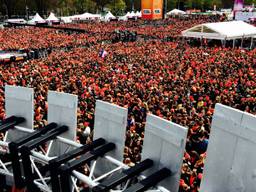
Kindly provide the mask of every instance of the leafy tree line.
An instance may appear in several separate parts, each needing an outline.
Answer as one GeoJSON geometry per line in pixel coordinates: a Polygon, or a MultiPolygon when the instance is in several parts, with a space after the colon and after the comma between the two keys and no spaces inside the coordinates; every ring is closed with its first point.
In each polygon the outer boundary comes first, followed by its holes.
{"type": "MultiPolygon", "coordinates": [[[[103,11],[107,9],[112,11],[115,14],[120,15],[127,11],[133,10],[140,10],[141,0],[0,0],[1,5],[0,10],[1,15],[9,15],[7,16],[16,15],[26,15],[26,13],[33,14],[36,12],[38,12],[43,15],[47,14],[51,11],[53,11],[59,15],[68,15],[82,13],[86,12],[98,13],[103,11]]],[[[163,0],[167,2],[167,9],[170,10],[174,8],[186,9],[190,9],[192,8],[204,10],[213,9],[215,4],[218,8],[232,8],[234,0],[163,0]]],[[[256,0],[245,0],[245,4],[256,4],[256,0]]]]}

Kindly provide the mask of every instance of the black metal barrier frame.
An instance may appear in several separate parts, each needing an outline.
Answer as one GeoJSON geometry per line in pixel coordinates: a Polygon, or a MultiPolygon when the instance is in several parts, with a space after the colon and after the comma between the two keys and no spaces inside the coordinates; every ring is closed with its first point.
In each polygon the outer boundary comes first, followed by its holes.
{"type": "MultiPolygon", "coordinates": [[[[56,139],[56,135],[57,136],[69,130],[67,126],[62,126],[60,127],[59,127],[38,138],[27,143],[21,147],[20,151],[20,155],[21,157],[24,170],[24,175],[25,185],[27,189],[27,191],[33,191],[33,192],[37,190],[37,187],[34,185],[33,180],[33,173],[31,165],[30,157],[31,151],[32,150],[41,145],[51,140],[56,139]]],[[[15,176],[15,171],[14,174],[15,176]]]]}
{"type": "MultiPolygon", "coordinates": [[[[36,183],[39,173],[50,178],[48,184],[50,183],[52,187],[45,190],[51,192],[71,192],[74,187],[74,172],[80,174],[77,170],[83,166],[91,164],[92,160],[96,165],[96,162],[99,157],[108,159],[111,162],[117,165],[122,165],[117,169],[122,171],[111,171],[104,176],[95,179],[94,181],[89,179],[87,180],[91,186],[92,192],[106,192],[110,190],[114,190],[120,186],[125,186],[123,189],[124,192],[138,192],[145,191],[155,186],[160,182],[171,175],[171,170],[164,168],[146,177],[142,176],[142,172],[150,169],[154,164],[153,160],[147,159],[137,164],[133,167],[128,167],[123,165],[121,163],[105,154],[115,149],[115,143],[108,143],[102,138],[97,139],[89,144],[78,147],[50,160],[45,164],[39,168],[36,167],[35,162],[31,159],[33,155],[32,151],[42,145],[52,140],[56,139],[59,135],[68,131],[68,126],[59,126],[55,123],[50,123],[50,124],[41,129],[36,130],[13,142],[8,145],[9,149],[15,187],[19,189],[25,188],[29,192],[40,191],[40,186],[36,183]]],[[[2,121],[0,128],[0,132],[5,132],[24,122],[25,118],[12,116],[2,121]]],[[[94,168],[90,171],[94,172],[94,168]]]]}
{"type": "Polygon", "coordinates": [[[41,129],[39,129],[18,140],[14,142],[9,143],[9,147],[10,155],[11,160],[13,169],[13,173],[15,185],[18,188],[23,188],[24,186],[24,182],[22,174],[22,169],[20,161],[21,159],[20,154],[20,150],[23,145],[34,140],[35,139],[45,134],[49,131],[53,130],[58,127],[56,123],[50,123],[50,124],[41,129]]]}
{"type": "Polygon", "coordinates": [[[18,125],[26,121],[25,120],[25,119],[21,117],[12,116],[3,120],[0,126],[0,132],[3,132],[1,133],[8,131],[10,129],[14,128],[14,126],[18,125]]]}

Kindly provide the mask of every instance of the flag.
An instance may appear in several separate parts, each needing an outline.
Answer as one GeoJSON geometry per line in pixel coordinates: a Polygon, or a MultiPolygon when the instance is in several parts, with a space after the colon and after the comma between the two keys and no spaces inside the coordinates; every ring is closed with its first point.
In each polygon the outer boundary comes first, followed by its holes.
{"type": "Polygon", "coordinates": [[[245,0],[235,0],[234,3],[234,11],[236,11],[234,12],[239,11],[243,9],[244,1],[245,0]]]}
{"type": "Polygon", "coordinates": [[[99,55],[101,58],[105,58],[106,57],[108,53],[103,49],[101,49],[99,53],[99,55]]]}

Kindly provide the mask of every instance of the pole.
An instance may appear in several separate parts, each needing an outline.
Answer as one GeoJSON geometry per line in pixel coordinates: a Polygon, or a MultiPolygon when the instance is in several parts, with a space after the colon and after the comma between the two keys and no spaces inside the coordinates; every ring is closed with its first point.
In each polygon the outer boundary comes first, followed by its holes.
{"type": "Polygon", "coordinates": [[[7,19],[9,19],[9,13],[7,5],[4,3],[4,6],[6,11],[7,19]]]}
{"type": "Polygon", "coordinates": [[[27,5],[27,0],[25,0],[25,9],[26,15],[26,19],[29,20],[29,12],[28,14],[29,9],[27,5]]]}
{"type": "Polygon", "coordinates": [[[241,48],[242,50],[243,46],[244,37],[243,35],[241,42],[241,48]]]}
{"type": "Polygon", "coordinates": [[[251,37],[251,41],[250,48],[251,50],[253,46],[253,37],[251,37]]]}
{"type": "Polygon", "coordinates": [[[134,11],[134,0],[131,0],[131,11],[134,11]]]}
{"type": "Polygon", "coordinates": [[[26,8],[26,19],[29,20],[29,9],[27,5],[26,8]]]}
{"type": "Polygon", "coordinates": [[[163,10],[163,14],[162,18],[164,19],[167,12],[167,3],[168,5],[167,0],[164,0],[163,10]]]}

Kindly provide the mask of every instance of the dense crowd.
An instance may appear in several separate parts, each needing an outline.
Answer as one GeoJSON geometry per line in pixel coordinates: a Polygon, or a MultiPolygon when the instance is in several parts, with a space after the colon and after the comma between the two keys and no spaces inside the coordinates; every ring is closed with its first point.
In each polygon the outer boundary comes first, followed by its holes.
{"type": "Polygon", "coordinates": [[[135,22],[133,21],[124,21],[104,23],[100,23],[100,22],[95,25],[95,21],[89,21],[82,23],[64,25],[62,26],[67,26],[72,28],[76,28],[83,29],[92,33],[96,33],[96,34],[100,33],[107,34],[111,33],[115,30],[121,30],[136,31],[139,36],[145,37],[149,37],[157,39],[163,39],[167,37],[177,38],[182,31],[199,24],[207,22],[215,22],[220,20],[220,16],[216,15],[216,16],[207,17],[203,16],[194,16],[194,18],[189,17],[173,18],[168,18],[164,20],[160,20],[152,22],[153,21],[147,21],[139,20],[135,22]]]}
{"type": "Polygon", "coordinates": [[[69,46],[75,46],[84,45],[86,41],[87,42],[93,42],[94,38],[90,37],[86,34],[78,33],[80,34],[69,34],[65,33],[55,30],[43,28],[36,28],[30,27],[32,28],[6,28],[1,30],[0,33],[0,49],[3,50],[13,50],[30,49],[53,48],[59,48],[69,46]]]}
{"type": "MultiPolygon", "coordinates": [[[[203,168],[211,126],[211,120],[214,110],[214,104],[221,103],[256,115],[256,50],[246,50],[215,47],[192,47],[182,42],[164,42],[159,39],[169,32],[177,35],[181,29],[199,22],[208,21],[203,19],[190,21],[175,19],[175,24],[171,23],[167,29],[152,25],[147,26],[153,30],[140,30],[150,36],[154,30],[159,34],[155,40],[120,43],[96,43],[101,34],[113,29],[120,23],[104,24],[78,24],[82,26],[89,25],[92,33],[97,31],[96,40],[92,46],[75,48],[70,51],[54,51],[46,58],[24,62],[5,65],[0,65],[0,119],[4,118],[4,84],[33,87],[35,91],[35,126],[40,128],[46,124],[47,104],[46,99],[48,90],[57,90],[78,95],[79,99],[78,124],[78,141],[85,144],[90,138],[85,137],[84,129],[93,129],[95,104],[96,98],[128,108],[128,123],[124,153],[124,163],[132,165],[140,160],[144,135],[144,130],[147,113],[151,113],[189,128],[180,184],[180,191],[198,191],[202,176],[203,168]],[[102,48],[108,53],[105,58],[100,57],[99,52],[102,48]]],[[[6,31],[10,31],[6,44],[0,43],[0,49],[9,48],[8,41],[15,42],[15,46],[37,46],[37,44],[30,44],[26,38],[27,35],[41,37],[38,46],[51,44],[55,46],[71,44],[73,35],[59,34],[52,30],[46,29],[14,29],[21,31],[18,35],[10,29],[0,32],[7,35],[6,31]],[[21,42],[17,42],[18,36],[23,38],[21,42]]],[[[138,23],[129,23],[119,25],[137,29],[141,27],[138,23]]],[[[86,35],[80,35],[77,39],[86,41],[86,35]]]]}
{"type": "Polygon", "coordinates": [[[64,32],[60,30],[44,28],[36,28],[32,27],[28,28],[8,28],[0,30],[0,50],[13,50],[30,49],[53,48],[63,48],[68,46],[73,47],[77,47],[89,44],[94,44],[100,41],[112,39],[112,35],[115,30],[126,30],[135,32],[142,37],[146,38],[148,37],[156,39],[163,39],[167,37],[175,37],[179,36],[181,31],[193,26],[199,24],[206,22],[210,22],[218,20],[218,17],[197,17],[196,19],[184,18],[180,19],[176,18],[170,18],[162,21],[154,22],[137,21],[101,23],[95,23],[95,21],[79,24],[72,24],[60,26],[60,27],[64,27],[80,29],[84,29],[87,33],[78,33],[64,32]]]}

